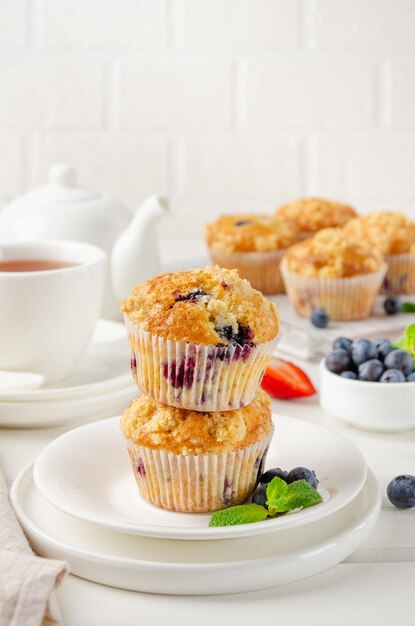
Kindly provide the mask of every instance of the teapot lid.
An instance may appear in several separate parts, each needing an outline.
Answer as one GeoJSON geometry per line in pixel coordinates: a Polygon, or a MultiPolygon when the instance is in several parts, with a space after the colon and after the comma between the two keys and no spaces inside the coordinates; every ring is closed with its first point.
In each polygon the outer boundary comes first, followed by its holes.
{"type": "Polygon", "coordinates": [[[61,163],[53,165],[49,170],[48,177],[49,183],[33,190],[27,193],[25,198],[36,204],[75,203],[96,200],[103,196],[99,192],[81,187],[77,185],[77,178],[75,168],[67,164],[61,163]]]}

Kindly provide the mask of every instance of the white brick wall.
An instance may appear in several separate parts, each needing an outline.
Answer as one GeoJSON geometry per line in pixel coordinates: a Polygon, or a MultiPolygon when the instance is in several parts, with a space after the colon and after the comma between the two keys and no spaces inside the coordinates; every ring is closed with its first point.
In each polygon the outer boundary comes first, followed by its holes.
{"type": "Polygon", "coordinates": [[[162,226],[163,235],[199,236],[204,223],[221,211],[266,210],[287,199],[301,194],[320,193],[355,203],[360,209],[393,208],[415,213],[415,0],[87,0],[0,0],[0,193],[14,195],[43,182],[52,162],[66,160],[77,166],[81,182],[113,192],[135,207],[150,192],[158,191],[172,196],[176,215],[162,226]]]}

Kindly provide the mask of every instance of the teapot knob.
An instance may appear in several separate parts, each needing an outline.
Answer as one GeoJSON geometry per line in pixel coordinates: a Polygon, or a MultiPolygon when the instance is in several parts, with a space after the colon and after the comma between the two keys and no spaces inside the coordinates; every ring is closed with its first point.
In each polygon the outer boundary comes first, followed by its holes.
{"type": "Polygon", "coordinates": [[[67,164],[62,163],[58,163],[53,165],[49,170],[48,178],[49,178],[49,183],[67,187],[71,187],[76,186],[76,170],[71,166],[67,164]]]}

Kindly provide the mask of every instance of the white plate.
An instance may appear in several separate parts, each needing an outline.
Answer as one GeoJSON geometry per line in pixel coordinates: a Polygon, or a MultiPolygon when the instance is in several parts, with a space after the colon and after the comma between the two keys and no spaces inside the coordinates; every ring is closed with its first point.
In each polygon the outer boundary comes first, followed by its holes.
{"type": "Polygon", "coordinates": [[[314,469],[320,480],[320,485],[325,502],[292,514],[250,525],[208,528],[210,514],[186,514],[167,511],[148,504],[140,495],[134,480],[124,442],[119,427],[119,417],[94,423],[70,431],[56,439],[43,450],[35,463],[34,476],[35,484],[44,497],[56,507],[72,516],[121,532],[174,539],[210,539],[231,538],[268,533],[302,525],[327,516],[343,507],[356,496],[366,479],[366,465],[362,454],[352,443],[335,432],[314,424],[292,418],[274,415],[276,431],[267,458],[267,467],[279,466],[287,470],[300,465],[314,469]]]}
{"type": "Polygon", "coordinates": [[[72,574],[103,584],[135,591],[170,594],[203,595],[253,591],[294,582],[322,572],[337,564],[349,556],[367,539],[379,516],[381,499],[380,490],[373,475],[369,472],[363,488],[352,502],[323,520],[315,521],[299,531],[295,528],[282,531],[277,535],[259,536],[228,541],[224,540],[211,542],[166,540],[120,534],[71,518],[51,506],[36,489],[32,480],[32,468],[28,467],[19,474],[11,490],[11,500],[17,516],[34,549],[42,556],[68,560],[72,574]]]}
{"type": "Polygon", "coordinates": [[[0,390],[0,402],[44,402],[53,400],[96,395],[102,392],[107,393],[112,390],[127,386],[132,381],[129,363],[129,347],[124,324],[108,320],[99,320],[90,345],[80,365],[72,375],[63,381],[54,385],[44,386],[35,391],[29,391],[9,392],[0,390]]]}

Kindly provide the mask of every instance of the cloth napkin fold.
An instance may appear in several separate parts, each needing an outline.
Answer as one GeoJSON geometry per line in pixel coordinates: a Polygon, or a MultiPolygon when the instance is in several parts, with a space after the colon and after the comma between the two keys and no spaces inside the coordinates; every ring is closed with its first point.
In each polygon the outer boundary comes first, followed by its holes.
{"type": "Polygon", "coordinates": [[[59,585],[68,570],[67,564],[63,561],[41,558],[34,554],[13,512],[8,496],[8,491],[3,475],[0,469],[0,626],[40,626],[44,623],[59,623],[60,619],[59,607],[53,594],[54,589],[59,585]]]}

